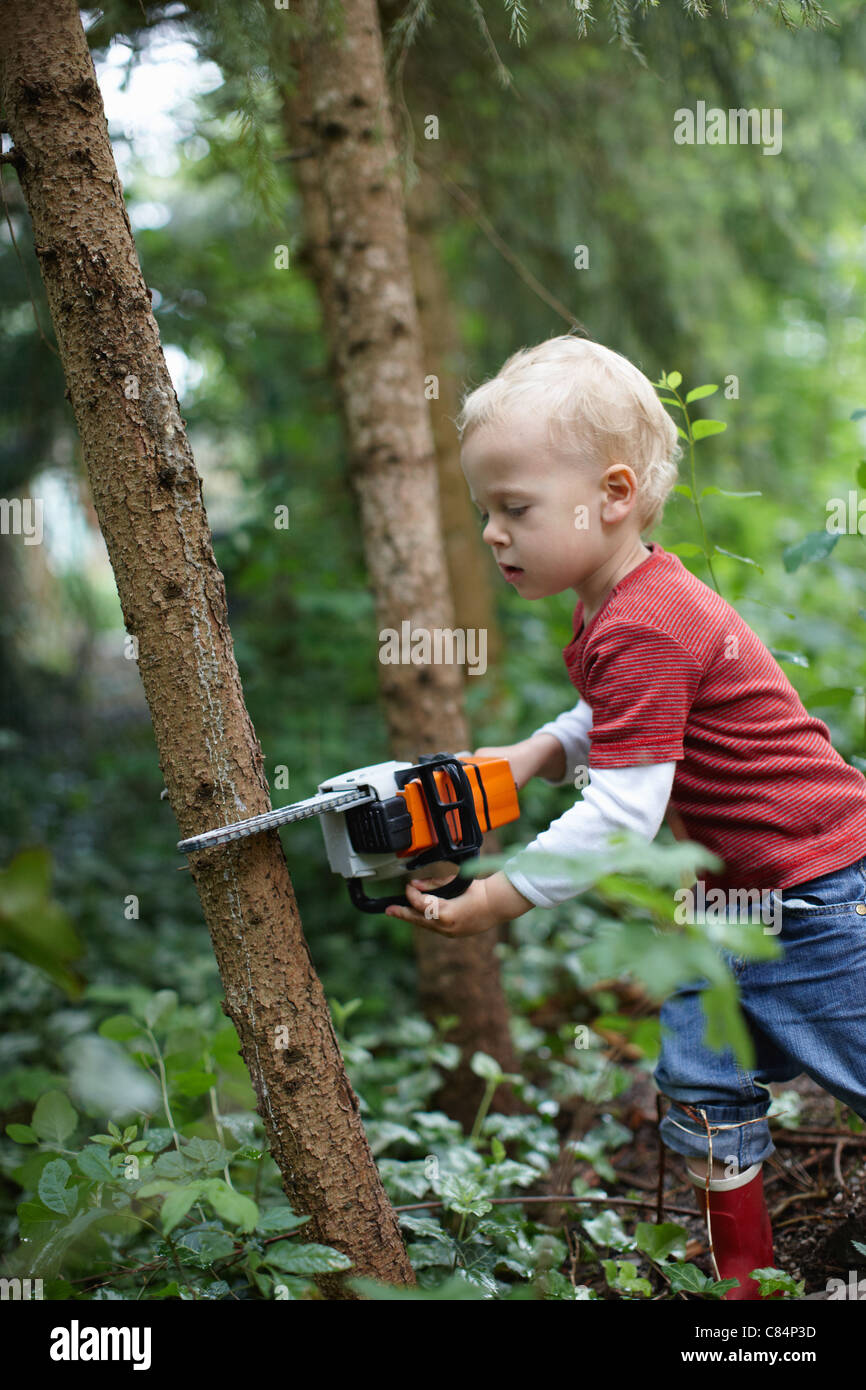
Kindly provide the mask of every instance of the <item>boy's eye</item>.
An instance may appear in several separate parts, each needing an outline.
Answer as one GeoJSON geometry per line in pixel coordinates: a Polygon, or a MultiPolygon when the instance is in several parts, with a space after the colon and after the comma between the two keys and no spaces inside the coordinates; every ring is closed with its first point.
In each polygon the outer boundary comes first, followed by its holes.
{"type": "MultiPolygon", "coordinates": [[[[519,517],[527,510],[527,506],[522,506],[518,507],[505,509],[507,515],[513,517],[519,517]]],[[[487,513],[481,513],[479,517],[479,523],[483,528],[487,523],[489,518],[487,513]]]]}

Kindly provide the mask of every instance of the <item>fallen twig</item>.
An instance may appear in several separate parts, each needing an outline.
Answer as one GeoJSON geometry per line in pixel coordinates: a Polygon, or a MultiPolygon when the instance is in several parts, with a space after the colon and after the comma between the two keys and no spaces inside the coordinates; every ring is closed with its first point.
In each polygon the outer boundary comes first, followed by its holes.
{"type": "Polygon", "coordinates": [[[845,1181],[844,1177],[841,1170],[841,1156],[843,1147],[846,1141],[844,1138],[840,1138],[835,1145],[833,1159],[834,1174],[839,1185],[846,1193],[850,1193],[850,1189],[845,1181]]]}
{"type": "Polygon", "coordinates": [[[819,1189],[813,1192],[801,1193],[794,1193],[785,1198],[772,1209],[771,1214],[771,1218],[774,1224],[778,1216],[788,1207],[798,1202],[822,1199],[827,1199],[829,1195],[826,1189],[819,1189]]]}
{"type": "MultiPolygon", "coordinates": [[[[492,1205],[556,1202],[567,1204],[598,1203],[611,1206],[634,1206],[644,1208],[649,1208],[655,1206],[655,1201],[620,1197],[598,1196],[585,1195],[578,1197],[573,1194],[554,1194],[537,1196],[517,1196],[509,1198],[488,1198],[492,1205]]],[[[431,1201],[392,1207],[394,1211],[398,1212],[438,1208],[444,1206],[443,1201],[431,1201]]],[[[699,1214],[695,1208],[667,1205],[667,1211],[694,1217],[699,1214]]]]}
{"type": "Polygon", "coordinates": [[[845,1143],[851,1143],[857,1146],[866,1146],[866,1134],[857,1134],[853,1132],[834,1128],[806,1127],[799,1128],[795,1131],[784,1129],[777,1130],[772,1128],[771,1133],[774,1143],[784,1142],[787,1138],[795,1141],[807,1139],[813,1135],[823,1139],[830,1138],[844,1139],[845,1143]]]}
{"type": "Polygon", "coordinates": [[[797,1216],[789,1218],[784,1222],[779,1223],[775,1228],[777,1230],[782,1229],[788,1225],[806,1222],[812,1222],[825,1220],[823,1213],[805,1213],[797,1216]]]}

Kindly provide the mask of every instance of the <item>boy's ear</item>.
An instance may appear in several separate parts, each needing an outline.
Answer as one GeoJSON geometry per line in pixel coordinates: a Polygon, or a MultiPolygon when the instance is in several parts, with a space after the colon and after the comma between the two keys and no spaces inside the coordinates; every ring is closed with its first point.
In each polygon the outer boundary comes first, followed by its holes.
{"type": "Polygon", "coordinates": [[[612,480],[617,492],[620,492],[625,481],[625,469],[633,480],[633,490],[637,492],[639,485],[637,477],[630,465],[623,460],[617,458],[610,461],[605,468],[605,476],[613,474],[612,480]]]}

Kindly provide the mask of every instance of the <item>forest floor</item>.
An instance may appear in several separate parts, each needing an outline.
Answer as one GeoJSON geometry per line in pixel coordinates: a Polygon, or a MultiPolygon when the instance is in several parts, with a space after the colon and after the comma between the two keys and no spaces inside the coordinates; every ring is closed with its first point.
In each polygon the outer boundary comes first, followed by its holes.
{"type": "MultiPolygon", "coordinates": [[[[832,1098],[805,1075],[769,1089],[773,1092],[796,1091],[803,1099],[796,1130],[773,1125],[772,1135],[776,1150],[763,1164],[764,1187],[773,1230],[775,1265],[798,1280],[805,1280],[804,1298],[816,1293],[826,1297],[829,1279],[842,1279],[848,1291],[852,1278],[866,1277],[866,1257],[854,1250],[851,1240],[866,1244],[866,1135],[855,1136],[840,1128],[832,1098]]],[[[625,1195],[636,1190],[653,1196],[653,1205],[644,1211],[619,1207],[624,1218],[636,1213],[642,1221],[654,1221],[660,1161],[656,1089],[649,1075],[638,1073],[633,1085],[611,1106],[634,1134],[631,1142],[608,1156],[618,1178],[617,1184],[601,1179],[589,1163],[574,1159],[568,1166],[572,1174],[612,1195],[625,1195]]],[[[661,1218],[686,1227],[690,1237],[685,1257],[710,1276],[713,1272],[707,1242],[706,1228],[698,1209],[695,1190],[684,1174],[684,1159],[666,1149],[664,1156],[664,1205],[695,1210],[692,1219],[680,1211],[667,1213],[661,1218]]],[[[603,1296],[607,1293],[601,1273],[585,1280],[603,1296]]],[[[556,1176],[558,1183],[568,1176],[564,1171],[556,1176]]],[[[860,1295],[866,1296],[866,1281],[860,1295]]],[[[555,1191],[569,1190],[557,1185],[555,1191]]]]}

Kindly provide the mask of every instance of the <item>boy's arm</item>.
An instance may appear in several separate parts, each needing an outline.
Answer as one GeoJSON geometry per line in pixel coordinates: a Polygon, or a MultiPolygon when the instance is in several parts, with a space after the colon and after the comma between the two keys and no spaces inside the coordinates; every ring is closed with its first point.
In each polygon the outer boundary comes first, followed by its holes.
{"type": "Polygon", "coordinates": [[[534,870],[530,856],[537,850],[564,856],[603,847],[609,834],[626,828],[652,840],[658,832],[667,809],[677,764],[673,761],[620,768],[589,769],[590,780],[581,799],[516,856],[506,862],[502,871],[519,894],[538,906],[551,907],[579,894],[574,883],[541,868],[534,870]]]}
{"type": "Polygon", "coordinates": [[[587,766],[590,747],[589,732],[592,726],[592,708],[581,698],[573,709],[567,711],[535,730],[531,737],[544,734],[552,736],[558,743],[550,743],[551,753],[548,762],[535,774],[550,785],[557,786],[574,783],[575,769],[580,766],[587,766]],[[559,749],[564,750],[564,771],[557,777],[556,772],[563,764],[559,749]]]}

